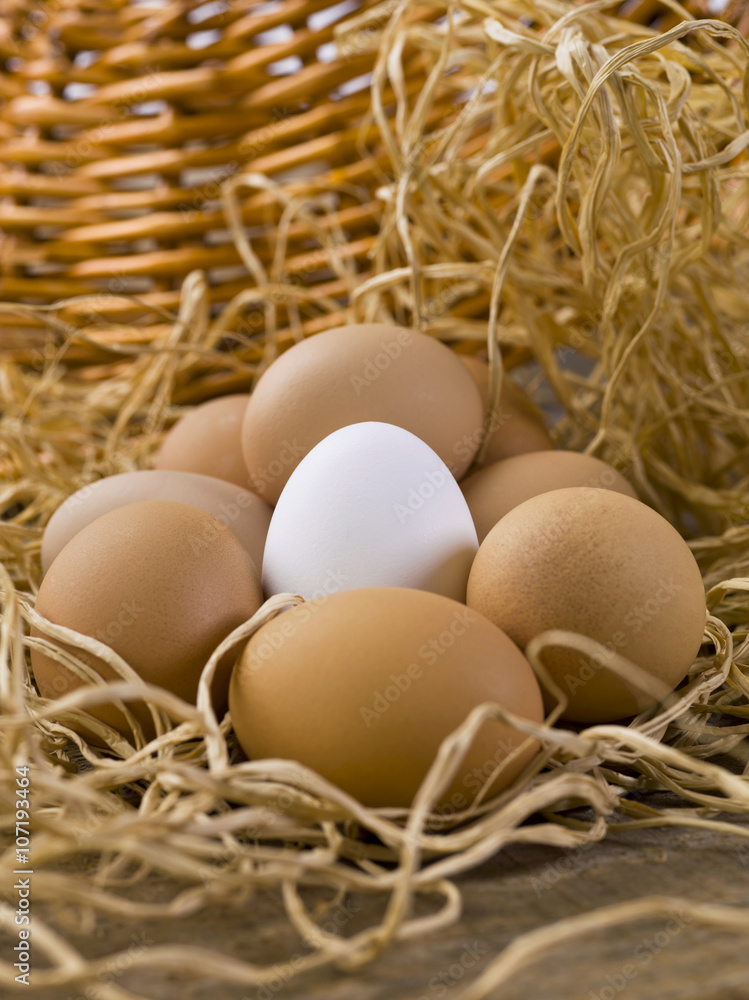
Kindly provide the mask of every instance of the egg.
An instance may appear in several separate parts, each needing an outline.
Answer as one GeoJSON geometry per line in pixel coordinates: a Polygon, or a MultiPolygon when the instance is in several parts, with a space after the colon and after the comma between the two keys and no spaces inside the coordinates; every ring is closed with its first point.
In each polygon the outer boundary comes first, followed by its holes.
{"type": "MultiPolygon", "coordinates": [[[[250,758],[281,758],[299,761],[369,807],[408,807],[427,772],[443,739],[479,704],[492,701],[521,717],[541,723],[543,715],[541,692],[530,665],[513,643],[483,616],[446,597],[413,589],[369,588],[341,592],[289,609],[261,627],[249,640],[231,678],[229,701],[233,727],[244,751],[250,758]]],[[[483,723],[457,774],[440,801],[441,811],[465,809],[508,754],[526,740],[524,735],[495,719],[483,723]]],[[[491,795],[510,785],[537,749],[534,742],[498,773],[491,786],[491,795]]]]}
{"type": "Polygon", "coordinates": [[[468,507],[448,467],[430,447],[407,430],[387,423],[366,422],[345,426],[327,436],[305,456],[289,478],[273,513],[264,552],[263,585],[266,595],[291,592],[309,599],[320,594],[362,587],[383,586],[415,587],[463,600],[470,566],[479,544],[468,507]]]}
{"type": "MultiPolygon", "coordinates": [[[[485,466],[513,456],[552,448],[552,442],[546,427],[543,413],[512,377],[505,373],[502,382],[499,412],[494,416],[487,447],[481,464],[485,466]]],[[[460,355],[460,359],[474,378],[480,391],[483,413],[487,409],[489,402],[489,367],[487,363],[473,356],[460,355]]]]}
{"type": "Polygon", "coordinates": [[[462,481],[461,488],[472,514],[480,542],[484,539],[494,525],[509,511],[531,497],[550,490],[574,486],[587,486],[611,489],[636,498],[635,489],[611,466],[595,457],[571,451],[553,450],[533,452],[508,458],[479,470],[462,481]]]}
{"type": "Polygon", "coordinates": [[[251,395],[242,426],[242,447],[252,489],[274,505],[289,477],[304,456],[325,437],[348,424],[374,421],[395,424],[417,435],[434,450],[457,478],[465,474],[480,442],[476,432],[482,421],[481,398],[476,384],[455,353],[435,339],[417,331],[384,324],[359,324],[331,329],[297,343],[278,358],[263,375],[251,395]]]}
{"type": "MultiPolygon", "coordinates": [[[[253,562],[233,532],[209,513],[185,503],[161,500],[132,503],[107,512],[81,529],[56,557],[42,581],[36,601],[36,611],[51,621],[102,641],[122,656],[143,680],[162,687],[194,704],[201,670],[217,645],[236,627],[252,616],[262,602],[262,593],[253,562]]],[[[31,649],[31,664],[41,696],[53,699],[80,686],[77,676],[40,649],[31,649]]],[[[91,708],[91,713],[127,736],[130,729],[121,710],[112,705],[91,708]]],[[[230,661],[217,672],[213,689],[215,705],[221,713],[226,707],[230,661]]],[[[76,654],[107,680],[119,679],[113,670],[99,658],[81,650],[76,654]]],[[[154,733],[150,713],[142,702],[128,704],[148,735],[154,733]]]]}
{"type": "Polygon", "coordinates": [[[556,645],[543,651],[542,661],[569,701],[562,718],[581,723],[601,723],[629,717],[656,704],[654,697],[614,674],[607,666],[614,653],[622,654],[670,691],[685,677],[700,648],[705,620],[705,594],[699,568],[686,542],[665,518],[638,500],[611,490],[583,487],[571,487],[540,494],[518,505],[491,529],[477,553],[468,581],[467,604],[503,629],[524,650],[532,637],[547,629],[565,629],[596,639],[606,650],[595,659],[556,645]]]}
{"type": "Polygon", "coordinates": [[[175,423],[165,436],[155,456],[154,468],[158,470],[177,470],[215,477],[245,488],[249,487],[248,475],[243,456],[241,440],[241,427],[250,394],[232,394],[209,400],[195,407],[175,423]]]}
{"type": "MultiPolygon", "coordinates": [[[[42,569],[45,573],[62,548],[85,526],[105,513],[131,503],[149,500],[172,500],[190,504],[203,510],[228,526],[243,544],[251,556],[259,574],[261,570],[263,550],[273,508],[255,494],[220,479],[189,472],[166,470],[141,470],[106,477],[83,487],[66,499],[50,518],[43,535],[41,553],[42,569]]],[[[204,520],[205,531],[215,531],[213,520],[204,520]]]]}

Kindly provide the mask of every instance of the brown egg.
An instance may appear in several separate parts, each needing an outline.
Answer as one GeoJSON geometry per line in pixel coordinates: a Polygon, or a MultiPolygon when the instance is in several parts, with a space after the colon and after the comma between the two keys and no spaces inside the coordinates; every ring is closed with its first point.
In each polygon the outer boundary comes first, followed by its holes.
{"type": "MultiPolygon", "coordinates": [[[[531,667],[511,640],[483,617],[450,598],[420,590],[399,588],[367,588],[342,592],[290,609],[262,627],[250,640],[232,676],[229,699],[234,729],[245,752],[254,759],[273,757],[297,760],[369,806],[409,806],[443,739],[464,720],[474,706],[493,701],[515,713],[538,722],[542,721],[542,697],[531,667]]],[[[499,762],[525,739],[520,733],[493,719],[484,723],[440,806],[456,811],[466,808],[499,762]]],[[[493,794],[510,784],[535,751],[531,745],[492,783],[493,794]]]]}
{"type": "MultiPolygon", "coordinates": [[[[495,418],[488,445],[481,465],[486,466],[512,456],[553,448],[552,442],[547,430],[542,411],[533,403],[530,396],[505,372],[502,383],[500,411],[495,418]]],[[[489,367],[487,363],[473,356],[460,355],[460,359],[468,369],[474,378],[481,394],[482,412],[486,411],[489,401],[489,367]]]]}
{"type": "Polygon", "coordinates": [[[468,581],[467,604],[501,627],[523,650],[532,637],[547,629],[565,629],[593,638],[607,648],[598,661],[562,647],[550,647],[541,655],[546,668],[570,701],[563,718],[592,724],[630,717],[656,703],[653,697],[616,676],[606,665],[614,653],[620,653],[671,690],[685,677],[701,645],[705,620],[705,595],[699,569],[687,544],[666,519],[640,501],[612,490],[574,486],[537,495],[514,508],[491,530],[479,548],[468,581]]]}
{"type": "MultiPolygon", "coordinates": [[[[252,557],[259,575],[262,569],[263,551],[272,513],[270,505],[256,494],[221,479],[190,472],[164,470],[140,470],[108,476],[82,487],[63,502],[53,514],[45,528],[42,540],[41,557],[42,568],[45,574],[53,560],[72,537],[88,524],[108,511],[133,503],[149,500],[174,500],[200,508],[230,527],[252,557]]],[[[214,521],[208,518],[204,528],[211,534],[214,530],[214,521]]]]}
{"type": "Polygon", "coordinates": [[[409,430],[435,450],[457,478],[466,471],[480,442],[475,430],[482,422],[480,395],[472,378],[453,351],[433,338],[413,330],[381,324],[361,324],[330,329],[294,345],[272,364],[251,395],[242,429],[243,451],[252,489],[274,505],[288,479],[303,457],[327,435],[349,424],[371,421],[390,423],[409,430]]]}
{"type": "Polygon", "coordinates": [[[614,490],[636,498],[635,490],[614,468],[597,458],[572,451],[553,450],[534,452],[509,458],[479,470],[463,480],[460,485],[471,512],[480,542],[506,513],[531,497],[555,489],[576,486],[588,486],[614,490]]]}
{"type": "MultiPolygon", "coordinates": [[[[219,520],[191,505],[170,501],[145,501],[114,509],[88,524],[62,549],[42,581],[36,603],[37,611],[54,623],[98,639],[119,653],[145,681],[162,687],[194,704],[201,670],[217,645],[236,627],[252,616],[262,602],[262,592],[251,558],[233,533],[219,520]]],[[[77,677],[52,658],[34,648],[31,658],[35,679],[42,697],[55,698],[81,685],[77,677]]],[[[120,709],[110,705],[92,709],[93,714],[126,735],[131,731],[120,709]]],[[[217,711],[225,710],[231,661],[216,674],[213,690],[217,711]]],[[[148,734],[154,733],[150,714],[142,702],[130,702],[129,706],[148,734]]],[[[80,651],[79,656],[107,679],[119,678],[101,659],[80,651]]]]}
{"type": "Polygon", "coordinates": [[[163,440],[153,462],[156,470],[176,470],[212,476],[249,489],[249,481],[241,446],[241,428],[250,394],[232,394],[207,401],[197,406],[175,423],[163,440]]]}

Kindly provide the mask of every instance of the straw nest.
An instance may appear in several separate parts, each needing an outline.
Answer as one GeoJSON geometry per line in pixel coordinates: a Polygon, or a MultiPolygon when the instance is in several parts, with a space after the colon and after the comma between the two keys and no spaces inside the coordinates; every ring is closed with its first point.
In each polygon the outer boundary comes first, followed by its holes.
{"type": "MultiPolygon", "coordinates": [[[[2,629],[0,633],[4,825],[11,835],[16,767],[31,765],[33,898],[66,901],[69,926],[96,913],[152,919],[200,910],[211,903],[240,904],[252,887],[275,887],[308,950],[280,971],[290,976],[328,964],[351,970],[370,961],[393,941],[427,933],[458,919],[461,898],[452,878],[515,841],[571,847],[599,840],[611,829],[676,823],[748,833],[714,816],[749,811],[745,740],[749,727],[749,368],[749,44],[721,20],[694,21],[674,2],[675,26],[662,33],[611,16],[604,1],[576,7],[558,0],[432,1],[415,16],[412,4],[390,3],[340,27],[337,40],[371,56],[371,94],[356,137],[357,162],[377,165],[376,231],[361,269],[344,230],[329,227],[331,198],[367,198],[351,177],[280,182],[259,171],[230,176],[222,185],[222,212],[246,272],[245,287],[217,312],[202,271],[185,278],[177,311],[112,293],[105,306],[158,310],[161,326],[145,344],[111,330],[106,364],[76,369],[69,350],[88,343],[87,326],[71,323],[72,303],[1,306],[48,329],[46,343],[28,363],[2,362],[2,629]],[[63,724],[98,701],[142,694],[121,660],[108,656],[124,680],[114,688],[85,687],[53,704],[37,697],[28,671],[31,621],[53,642],[65,634],[34,615],[42,527],[67,494],[99,476],[146,466],[163,431],[189,400],[250,384],[281,348],[340,319],[397,321],[418,327],[463,351],[488,350],[498,399],[505,365],[521,369],[538,397],[555,400],[558,444],[594,452],[625,471],[644,498],[684,531],[704,572],[708,611],[703,652],[672,701],[624,725],[583,729],[525,726],[544,748],[516,785],[498,799],[451,818],[432,809],[482,719],[502,710],[483,705],[446,741],[410,812],[368,810],[296,763],[241,760],[226,720],[213,718],[206,686],[216,658],[298,597],[275,597],[221,646],[204,672],[197,708],[149,687],[160,735],[149,744],[112,735],[107,755],[91,748],[63,724]],[[332,934],[304,900],[309,887],[380,894],[388,900],[381,923],[349,936],[332,934]],[[261,192],[276,225],[273,253],[258,252],[240,211],[247,191],[261,192]],[[173,875],[186,887],[163,905],[124,898],[117,885],[158,872],[173,875]],[[676,793],[682,807],[656,810],[627,793],[657,787],[676,793]],[[65,874],[64,862],[83,855],[101,858],[95,876],[65,874]],[[287,266],[304,244],[316,285],[287,266]],[[419,893],[437,901],[429,916],[415,916],[411,903],[419,893]],[[262,317],[256,330],[241,324],[251,312],[262,317]],[[324,272],[332,292],[319,293],[324,272]]],[[[697,921],[749,931],[749,911],[657,897],[612,907],[521,936],[458,996],[480,1000],[549,945],[596,928],[688,906],[697,921]]],[[[191,946],[153,946],[131,962],[226,983],[263,984],[280,972],[191,946]]],[[[113,958],[85,959],[54,928],[36,919],[34,985],[83,987],[113,958]]],[[[134,995],[98,981],[98,996],[112,1000],[134,995]]],[[[11,988],[16,970],[1,962],[0,983],[11,988]]],[[[527,651],[535,665],[546,637],[540,636],[527,651]]],[[[2,920],[12,928],[13,907],[2,903],[2,920]]],[[[571,647],[588,648],[583,637],[565,636],[571,647]]],[[[2,860],[16,868],[14,844],[2,860]]]]}

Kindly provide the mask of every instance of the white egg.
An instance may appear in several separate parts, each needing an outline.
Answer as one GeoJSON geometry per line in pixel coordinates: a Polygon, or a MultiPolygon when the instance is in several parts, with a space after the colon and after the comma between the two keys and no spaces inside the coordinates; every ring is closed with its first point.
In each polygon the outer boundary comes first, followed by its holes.
{"type": "Polygon", "coordinates": [[[345,426],[323,439],[302,460],[288,480],[272,516],[263,558],[263,586],[266,596],[289,592],[311,599],[334,592],[366,587],[397,586],[426,590],[464,601],[468,576],[479,542],[467,504],[454,477],[436,452],[411,432],[387,423],[365,422],[345,426]]]}

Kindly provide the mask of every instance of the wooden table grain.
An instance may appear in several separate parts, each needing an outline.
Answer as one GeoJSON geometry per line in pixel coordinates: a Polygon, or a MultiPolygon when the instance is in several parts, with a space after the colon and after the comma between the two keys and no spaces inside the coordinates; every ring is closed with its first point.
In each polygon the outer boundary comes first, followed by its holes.
{"type": "MultiPolygon", "coordinates": [[[[181,978],[150,970],[112,969],[108,979],[131,994],[151,1000],[437,1000],[458,1000],[461,990],[518,934],[612,903],[661,893],[697,901],[749,906],[749,839],[676,826],[613,833],[600,843],[573,852],[529,845],[508,848],[458,880],[464,899],[463,917],[451,928],[420,940],[393,944],[383,956],[355,975],[324,969],[285,981],[280,976],[269,986],[224,985],[208,979],[181,978]]],[[[511,983],[489,994],[493,1000],[749,1000],[749,947],[746,936],[707,928],[689,920],[656,919],[593,933],[554,950],[516,975],[511,983]]],[[[279,962],[304,952],[304,945],[285,920],[279,896],[263,890],[235,908],[220,907],[175,920],[143,923],[103,920],[93,934],[77,935],[64,928],[66,938],[91,956],[167,943],[197,944],[261,963],[279,962]]],[[[368,925],[382,912],[383,901],[364,895],[352,895],[334,914],[345,935],[368,925]]],[[[179,886],[170,880],[156,877],[127,890],[130,896],[151,900],[170,898],[179,886]]],[[[42,993],[31,987],[20,994],[58,1000],[99,1000],[101,986],[94,985],[42,993]]],[[[35,912],[64,927],[64,914],[39,902],[35,912]]],[[[726,820],[749,831],[749,817],[725,816],[726,820]]],[[[427,913],[430,901],[421,900],[418,908],[427,913]]]]}

